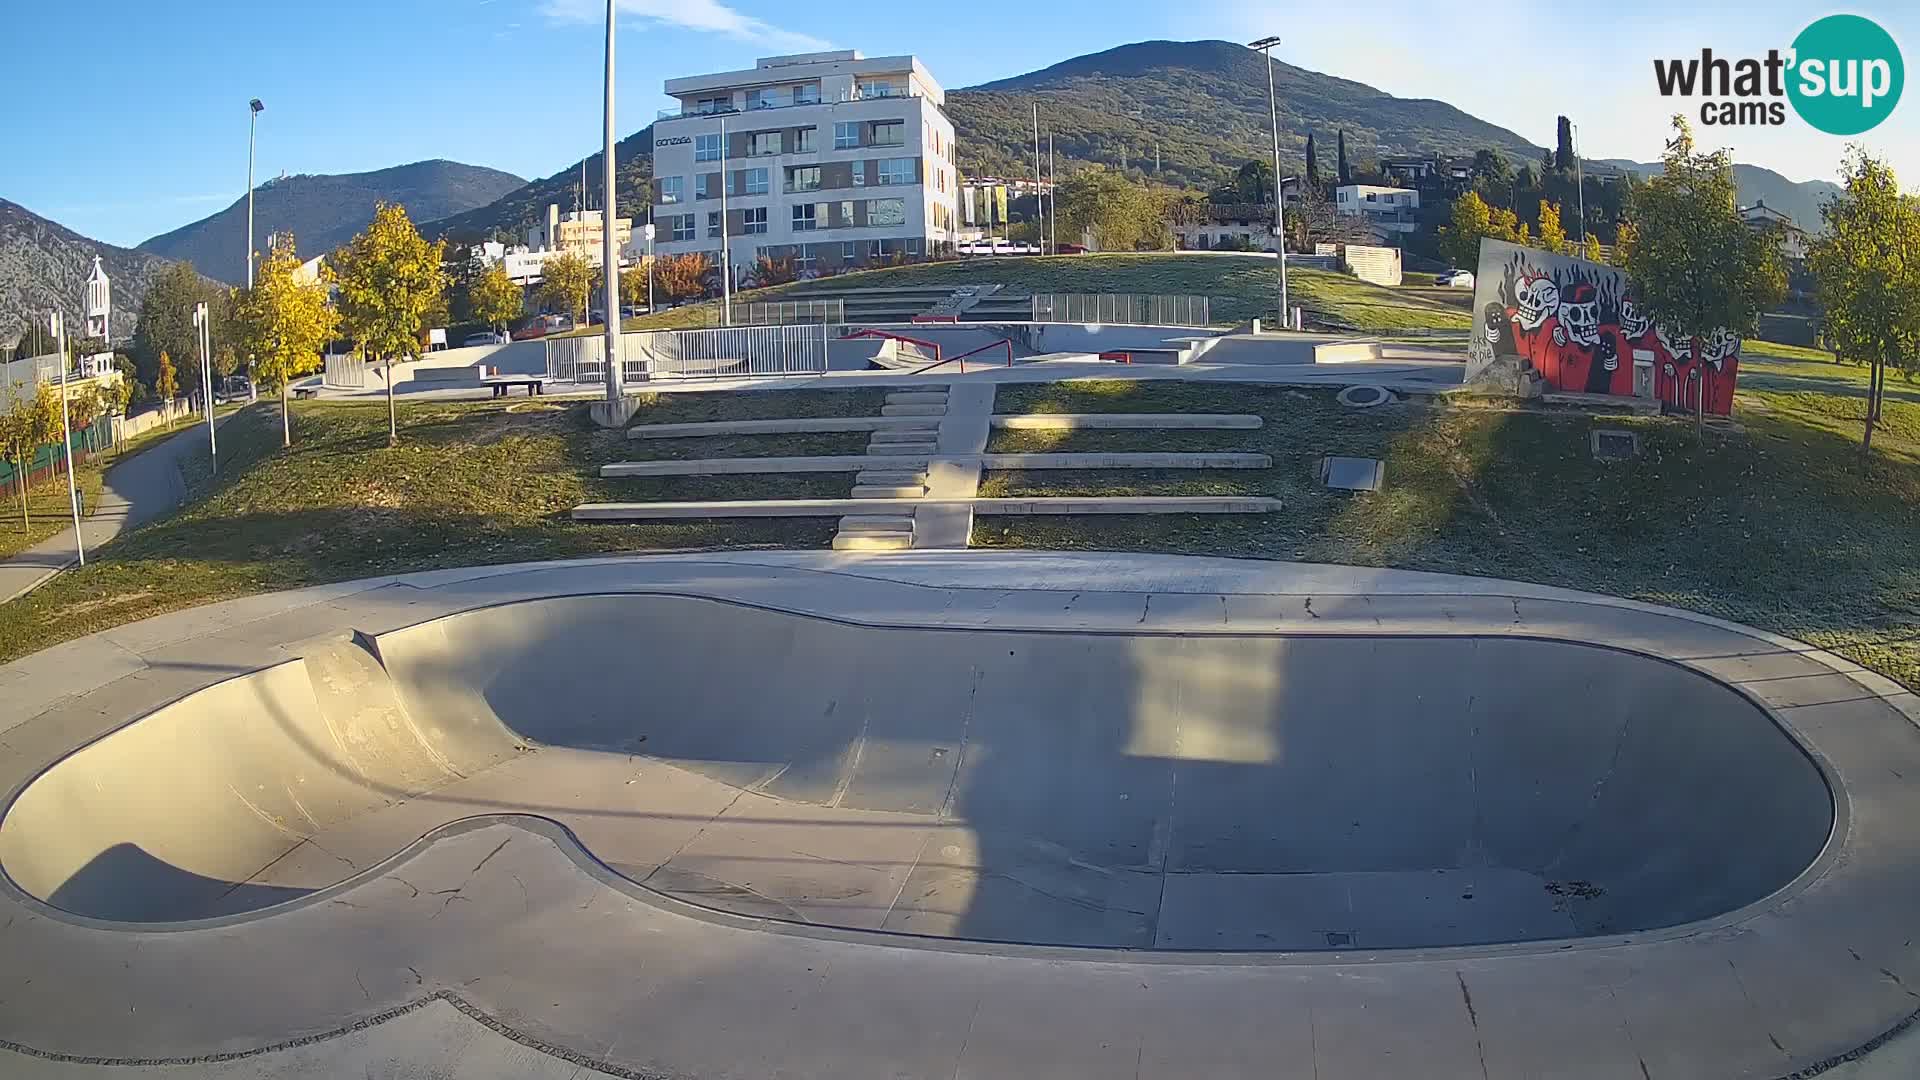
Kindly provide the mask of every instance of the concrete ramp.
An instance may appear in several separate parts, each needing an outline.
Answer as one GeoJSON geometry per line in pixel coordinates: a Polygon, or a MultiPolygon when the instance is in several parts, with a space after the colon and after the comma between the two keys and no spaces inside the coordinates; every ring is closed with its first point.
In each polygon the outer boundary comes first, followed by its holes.
{"type": "Polygon", "coordinates": [[[1819,854],[1833,826],[1833,800],[1820,771],[1764,710],[1719,682],[1675,665],[1607,647],[1505,636],[1167,635],[870,627],[682,596],[597,594],[477,609],[364,641],[323,641],[295,660],[198,692],[76,752],[32,782],[0,823],[0,865],[26,891],[75,914],[148,923],[262,909],[355,875],[447,822],[478,814],[535,813],[565,823],[596,858],[649,889],[744,916],[932,936],[1141,949],[1276,950],[1415,948],[1563,938],[1660,928],[1723,914],[1782,889],[1819,854]]]}

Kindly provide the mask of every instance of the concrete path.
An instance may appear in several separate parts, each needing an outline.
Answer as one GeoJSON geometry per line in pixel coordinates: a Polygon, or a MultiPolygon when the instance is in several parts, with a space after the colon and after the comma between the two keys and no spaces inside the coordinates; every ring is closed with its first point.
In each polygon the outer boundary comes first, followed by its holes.
{"type": "MultiPolygon", "coordinates": [[[[869,558],[825,552],[728,553],[453,569],[239,599],[109,630],[0,667],[0,1076],[1910,1077],[1909,1039],[1853,1060],[1906,1028],[1920,980],[1920,700],[1834,655],[1749,628],[1676,610],[1535,585],[1371,569],[1164,556],[923,551],[869,558]],[[1211,951],[1183,935],[1256,929],[1250,919],[1341,897],[1294,892],[1282,903],[1229,903],[1210,888],[1303,885],[1255,872],[1298,858],[1356,863],[1414,854],[1502,868],[1513,845],[1545,842],[1565,873],[1598,856],[1527,917],[1559,922],[1561,938],[1430,948],[1211,951]],[[361,781],[458,763],[418,751],[404,761],[357,737],[429,739],[453,753],[504,720],[521,732],[502,762],[354,816],[361,781]],[[201,898],[238,903],[236,914],[186,923],[127,922],[72,913],[201,898]],[[1154,945],[1122,951],[1066,943],[1154,930],[1154,945]],[[1420,796],[1468,784],[1471,813],[1420,796]],[[102,844],[90,876],[57,871],[102,844]],[[252,877],[292,898],[228,888],[252,877]],[[1198,862],[1240,863],[1210,882],[1198,862]]],[[[1472,904],[1541,904],[1541,891],[1484,875],[1373,891],[1353,880],[1353,917],[1378,919],[1411,904],[1451,916],[1371,923],[1375,932],[1457,933],[1479,924],[1472,904]]]]}
{"type": "MultiPolygon", "coordinates": [[[[202,421],[108,468],[94,512],[82,519],[81,536],[88,555],[127,529],[176,507],[187,495],[179,467],[188,457],[205,449],[208,436],[202,421]]],[[[72,527],[0,562],[0,603],[22,596],[74,563],[78,556],[72,527]]]]}

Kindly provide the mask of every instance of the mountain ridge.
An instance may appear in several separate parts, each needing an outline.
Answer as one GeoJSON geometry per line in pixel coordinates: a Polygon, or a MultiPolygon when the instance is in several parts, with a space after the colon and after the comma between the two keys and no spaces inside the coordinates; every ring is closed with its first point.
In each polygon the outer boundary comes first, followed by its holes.
{"type": "MultiPolygon", "coordinates": [[[[432,159],[358,173],[302,174],[267,181],[254,189],[256,243],[263,245],[268,234],[289,229],[303,258],[322,254],[342,245],[372,220],[374,205],[382,201],[402,204],[416,223],[424,223],[487,204],[528,183],[522,178],[504,171],[441,159],[432,159]]],[[[144,241],[134,249],[176,260],[191,261],[199,272],[234,285],[245,281],[245,195],[220,211],[144,241]]]]}
{"type": "Polygon", "coordinates": [[[130,340],[147,287],[169,261],[156,255],[97,241],[0,197],[0,343],[13,343],[25,332],[28,318],[43,318],[45,311],[59,309],[70,328],[82,325],[82,300],[94,257],[99,256],[113,287],[112,341],[122,346],[130,340]]]}

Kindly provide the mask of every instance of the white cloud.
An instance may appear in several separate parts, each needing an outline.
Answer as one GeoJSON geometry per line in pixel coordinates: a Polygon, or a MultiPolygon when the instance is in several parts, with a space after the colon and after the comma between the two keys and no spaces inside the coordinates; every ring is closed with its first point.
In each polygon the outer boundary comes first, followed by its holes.
{"type": "MultiPolygon", "coordinates": [[[[617,0],[617,10],[621,15],[635,17],[654,23],[698,31],[715,33],[765,46],[800,51],[812,51],[826,49],[829,43],[808,35],[783,29],[741,12],[716,0],[617,0]]],[[[545,0],[541,11],[551,19],[569,22],[598,22],[604,19],[604,5],[593,0],[545,0]]]]}

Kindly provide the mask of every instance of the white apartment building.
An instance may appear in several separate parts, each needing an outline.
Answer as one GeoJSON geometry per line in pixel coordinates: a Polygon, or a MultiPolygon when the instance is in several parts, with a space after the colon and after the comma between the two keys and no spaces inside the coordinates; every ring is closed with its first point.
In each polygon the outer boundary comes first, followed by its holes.
{"type": "Polygon", "coordinates": [[[759,58],[754,69],[667,80],[664,91],[681,102],[680,109],[662,113],[654,129],[656,252],[664,256],[703,251],[718,265],[724,229],[736,273],[748,272],[757,256],[792,257],[801,273],[818,273],[943,252],[958,238],[958,186],[952,125],[943,111],[944,91],[914,56],[865,58],[855,50],[759,58]]]}
{"type": "Polygon", "coordinates": [[[1342,215],[1362,216],[1385,235],[1417,232],[1420,197],[1418,190],[1404,188],[1355,184],[1336,187],[1335,212],[1342,215]]]}

